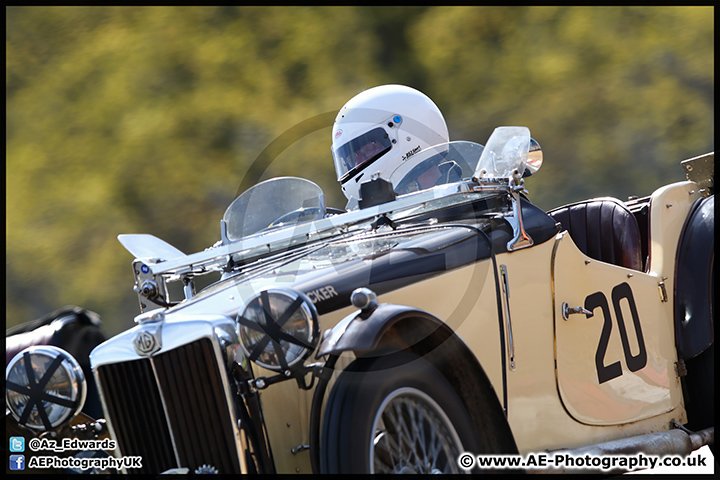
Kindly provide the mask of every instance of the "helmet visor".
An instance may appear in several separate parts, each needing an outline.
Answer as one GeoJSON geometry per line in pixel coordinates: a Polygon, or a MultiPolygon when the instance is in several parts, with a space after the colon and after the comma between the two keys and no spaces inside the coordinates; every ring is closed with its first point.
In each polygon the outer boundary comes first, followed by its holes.
{"type": "Polygon", "coordinates": [[[353,176],[350,172],[356,173],[366,167],[386,153],[391,149],[392,145],[387,133],[383,128],[378,127],[352,140],[333,150],[333,157],[338,175],[338,179],[342,182],[353,176]]]}

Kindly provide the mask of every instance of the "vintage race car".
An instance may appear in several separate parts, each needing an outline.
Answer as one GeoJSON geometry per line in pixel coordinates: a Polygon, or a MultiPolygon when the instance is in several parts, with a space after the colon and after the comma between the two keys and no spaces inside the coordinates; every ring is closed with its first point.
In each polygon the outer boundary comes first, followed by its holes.
{"type": "MultiPolygon", "coordinates": [[[[481,466],[460,461],[463,454],[525,454],[536,452],[686,454],[714,441],[714,190],[713,153],[681,162],[688,180],[664,186],[645,198],[594,198],[545,212],[527,199],[523,178],[535,173],[543,163],[541,149],[526,127],[499,127],[484,146],[471,142],[450,142],[413,154],[387,180],[375,176],[361,186],[358,207],[347,211],[326,208],[321,188],[307,180],[285,176],[259,183],[234,200],[221,221],[221,241],[204,251],[187,255],[152,235],[120,235],[119,242],[136,257],[132,264],[141,312],[134,327],[98,345],[89,356],[106,423],[83,421],[114,441],[113,458],[130,460],[117,469],[129,473],[413,473],[479,472],[481,466]],[[219,272],[220,279],[196,293],[196,276],[219,272]],[[432,188],[421,188],[419,178],[430,170],[440,179],[432,188]]],[[[86,378],[74,359],[61,348],[31,347],[17,354],[7,367],[7,404],[17,427],[41,437],[67,427],[83,404],[86,378]]]]}

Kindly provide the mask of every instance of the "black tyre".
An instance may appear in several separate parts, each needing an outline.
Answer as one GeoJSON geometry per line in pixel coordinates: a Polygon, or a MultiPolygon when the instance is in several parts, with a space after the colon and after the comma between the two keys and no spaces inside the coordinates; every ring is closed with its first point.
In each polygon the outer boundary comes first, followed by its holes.
{"type": "MultiPolygon", "coordinates": [[[[714,355],[714,342],[709,348],[696,357],[686,361],[688,374],[685,378],[685,382],[688,393],[688,399],[686,406],[688,417],[687,428],[696,431],[715,426],[714,412],[716,407],[714,400],[714,366],[715,362],[714,355]]],[[[711,443],[710,449],[715,454],[715,446],[711,443]]]]}
{"type": "Polygon", "coordinates": [[[473,433],[472,422],[462,402],[444,377],[427,361],[406,352],[397,352],[389,355],[356,360],[341,373],[328,399],[324,416],[321,440],[321,468],[324,473],[465,473],[456,463],[463,452],[478,453],[485,451],[473,433]]]}

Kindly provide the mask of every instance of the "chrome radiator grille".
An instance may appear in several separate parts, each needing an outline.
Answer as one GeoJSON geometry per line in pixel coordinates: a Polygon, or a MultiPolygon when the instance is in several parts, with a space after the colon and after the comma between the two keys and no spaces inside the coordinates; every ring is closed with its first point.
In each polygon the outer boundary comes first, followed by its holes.
{"type": "Polygon", "coordinates": [[[191,473],[201,465],[211,465],[221,473],[241,473],[230,409],[225,398],[222,380],[211,341],[204,338],[197,341],[146,359],[103,365],[98,368],[98,376],[109,416],[122,456],[142,456],[143,468],[128,473],[159,473],[172,468],[182,467],[189,468],[191,473]]]}

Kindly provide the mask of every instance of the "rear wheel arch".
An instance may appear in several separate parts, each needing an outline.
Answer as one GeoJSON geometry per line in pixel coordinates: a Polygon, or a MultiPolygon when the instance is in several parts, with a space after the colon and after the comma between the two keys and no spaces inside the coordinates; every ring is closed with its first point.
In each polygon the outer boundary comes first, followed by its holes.
{"type": "Polygon", "coordinates": [[[697,201],[691,212],[681,235],[676,256],[674,297],[675,303],[675,319],[676,341],[679,354],[686,360],[696,357],[710,346],[714,340],[714,283],[714,196],[697,201]]]}
{"type": "MultiPolygon", "coordinates": [[[[679,357],[685,362],[687,374],[682,378],[686,395],[685,406],[688,417],[687,427],[692,430],[698,430],[710,427],[715,424],[714,412],[715,408],[714,385],[715,374],[714,335],[715,322],[714,299],[714,195],[697,201],[689,215],[678,245],[674,296],[676,340],[679,357]]],[[[709,447],[714,451],[714,444],[709,447]]]]}

